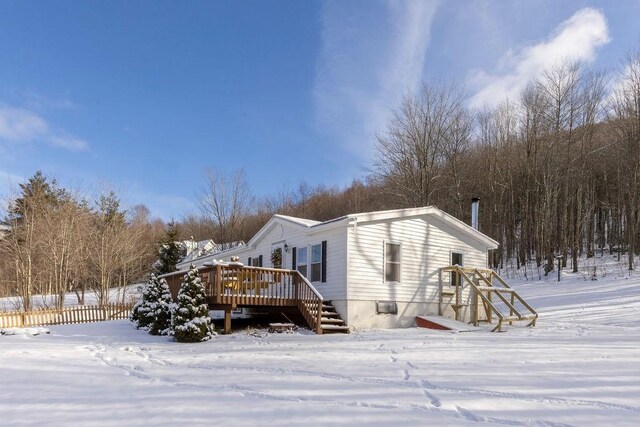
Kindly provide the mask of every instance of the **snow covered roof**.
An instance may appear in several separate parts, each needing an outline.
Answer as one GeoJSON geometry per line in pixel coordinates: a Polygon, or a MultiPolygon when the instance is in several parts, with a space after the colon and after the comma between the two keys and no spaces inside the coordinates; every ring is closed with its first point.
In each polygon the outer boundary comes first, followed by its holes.
{"type": "Polygon", "coordinates": [[[246,245],[247,248],[254,245],[276,225],[279,221],[286,221],[307,229],[309,233],[321,232],[327,229],[342,226],[354,222],[361,223],[375,221],[383,221],[416,217],[427,215],[433,216],[442,222],[482,243],[491,249],[495,249],[499,246],[498,242],[494,240],[467,224],[441,210],[434,206],[428,206],[424,207],[389,210],[350,214],[322,222],[276,214],[266,223],[246,245]]]}
{"type": "Polygon", "coordinates": [[[346,215],[345,217],[339,218],[337,220],[348,218],[352,220],[356,220],[358,223],[416,217],[427,215],[434,217],[443,222],[483,243],[490,249],[498,249],[499,243],[455,217],[434,206],[427,206],[425,207],[399,209],[391,210],[370,212],[346,215]]]}
{"type": "Polygon", "coordinates": [[[279,214],[275,214],[274,217],[280,218],[293,223],[307,227],[309,227],[317,225],[322,223],[323,222],[301,218],[284,215],[279,214]]]}

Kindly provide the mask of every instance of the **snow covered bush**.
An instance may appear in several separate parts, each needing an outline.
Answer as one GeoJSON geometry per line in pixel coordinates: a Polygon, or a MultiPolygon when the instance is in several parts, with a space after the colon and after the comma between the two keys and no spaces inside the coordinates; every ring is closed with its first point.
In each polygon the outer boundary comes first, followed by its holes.
{"type": "Polygon", "coordinates": [[[184,277],[177,299],[177,303],[172,318],[172,332],[175,338],[179,342],[199,342],[208,340],[213,337],[214,333],[213,328],[209,314],[205,296],[205,290],[199,277],[197,268],[192,264],[188,272],[184,277]]]}
{"type": "Polygon", "coordinates": [[[157,280],[157,301],[154,314],[154,319],[152,323],[149,327],[149,333],[155,335],[169,335],[171,331],[171,322],[172,312],[174,308],[174,302],[168,285],[165,279],[163,278],[157,280]]]}
{"type": "Polygon", "coordinates": [[[159,297],[159,289],[158,280],[155,274],[151,274],[147,284],[144,289],[140,300],[135,304],[129,317],[130,320],[135,324],[137,328],[148,330],[154,322],[156,314],[155,315],[159,297]]]}

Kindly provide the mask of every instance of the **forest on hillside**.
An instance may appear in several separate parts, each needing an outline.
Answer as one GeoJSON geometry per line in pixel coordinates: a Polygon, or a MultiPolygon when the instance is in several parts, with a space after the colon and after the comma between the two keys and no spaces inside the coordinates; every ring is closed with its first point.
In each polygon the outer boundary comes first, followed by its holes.
{"type": "Polygon", "coordinates": [[[149,272],[161,246],[173,239],[213,239],[217,244],[249,239],[276,213],[323,221],[356,212],[434,205],[469,223],[471,197],[480,197],[480,230],[500,242],[500,249],[492,252],[492,267],[500,268],[507,259],[514,259],[518,267],[530,262],[549,271],[554,268],[554,257],[562,255],[565,264],[577,272],[580,256],[593,257],[597,252],[628,253],[628,269],[635,269],[640,237],[640,49],[628,55],[614,72],[592,69],[580,62],[564,61],[539,73],[515,99],[507,99],[495,107],[470,109],[465,89],[453,83],[425,84],[417,91],[406,95],[388,123],[381,126],[375,145],[375,159],[368,170],[346,187],[313,187],[301,182],[295,190],[255,198],[242,170],[227,173],[213,168],[205,173],[197,210],[186,214],[171,224],[150,217],[148,209],[141,205],[124,208],[115,192],[102,193],[92,199],[76,191],[59,187],[55,179],[38,172],[9,197],[3,217],[0,244],[0,294],[28,297],[40,293],[58,295],[57,305],[67,292],[93,290],[104,300],[110,288],[138,280],[149,272]]]}

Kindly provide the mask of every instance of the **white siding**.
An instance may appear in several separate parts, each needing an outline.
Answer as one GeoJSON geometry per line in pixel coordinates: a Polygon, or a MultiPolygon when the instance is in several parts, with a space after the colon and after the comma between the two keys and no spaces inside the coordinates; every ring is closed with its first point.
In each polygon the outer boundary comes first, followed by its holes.
{"type": "MultiPolygon", "coordinates": [[[[430,303],[433,311],[427,314],[437,314],[438,290],[438,269],[450,264],[450,251],[463,253],[465,267],[486,267],[487,247],[445,223],[430,215],[420,217],[391,220],[359,224],[348,229],[349,243],[348,270],[349,323],[353,326],[367,327],[367,323],[374,324],[378,323],[375,318],[375,300],[387,300],[402,303],[430,303]],[[385,241],[401,243],[401,283],[384,283],[383,269],[384,265],[383,255],[385,241]],[[354,303],[358,301],[371,301],[368,305],[354,303]]],[[[380,315],[389,318],[384,324],[403,324],[412,323],[413,319],[401,319],[404,310],[400,310],[396,316],[380,315]]],[[[399,303],[399,309],[406,306],[399,303]]]]}
{"type": "Polygon", "coordinates": [[[231,255],[239,255],[241,263],[246,263],[249,257],[256,258],[263,255],[263,267],[271,267],[271,256],[272,244],[284,241],[290,249],[283,254],[283,268],[290,269],[292,265],[292,258],[293,248],[321,244],[322,240],[327,240],[327,269],[326,282],[313,282],[314,286],[325,300],[346,300],[346,256],[347,248],[346,227],[344,226],[318,232],[312,228],[304,228],[279,219],[273,226],[257,243],[256,247],[226,254],[224,259],[228,259],[231,255]]]}

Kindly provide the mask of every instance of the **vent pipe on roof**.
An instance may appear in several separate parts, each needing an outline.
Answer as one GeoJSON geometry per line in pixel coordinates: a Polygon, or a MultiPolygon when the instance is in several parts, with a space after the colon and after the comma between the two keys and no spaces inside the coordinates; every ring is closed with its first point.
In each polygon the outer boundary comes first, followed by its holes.
{"type": "Polygon", "coordinates": [[[479,200],[481,199],[473,197],[471,201],[471,225],[473,229],[478,230],[479,228],[479,200]]]}

